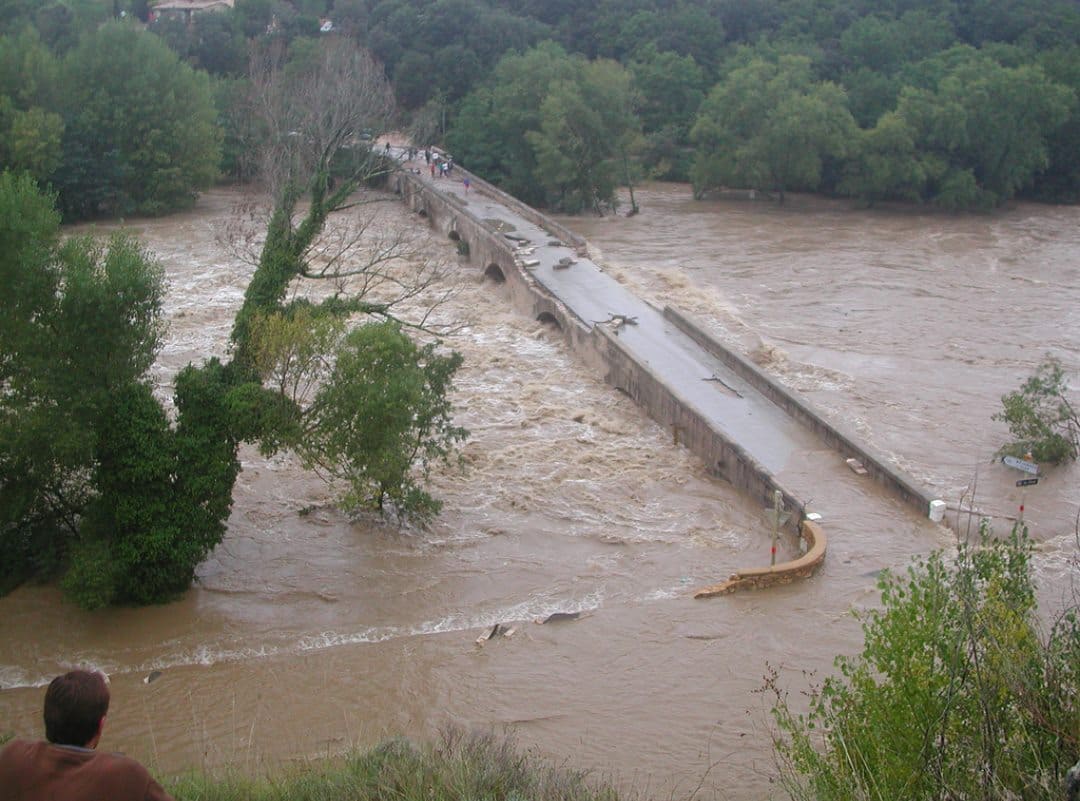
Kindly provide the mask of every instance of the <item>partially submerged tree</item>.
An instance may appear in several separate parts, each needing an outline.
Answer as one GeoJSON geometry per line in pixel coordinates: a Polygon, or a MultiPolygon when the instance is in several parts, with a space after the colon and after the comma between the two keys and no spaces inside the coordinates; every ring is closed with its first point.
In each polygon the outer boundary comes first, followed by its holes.
{"type": "Polygon", "coordinates": [[[782,56],[775,63],[755,56],[746,66],[733,70],[723,82],[714,87],[702,105],[690,136],[697,150],[691,175],[696,197],[721,186],[777,191],[781,203],[788,190],[813,191],[819,187],[825,160],[844,157],[856,127],[842,90],[834,83],[814,81],[809,58],[801,56],[782,56]]]}
{"type": "Polygon", "coordinates": [[[553,82],[540,107],[540,129],[525,133],[535,152],[538,182],[547,190],[549,206],[569,212],[588,210],[600,213],[603,206],[614,206],[616,187],[622,178],[630,187],[632,208],[636,211],[632,190],[632,174],[629,168],[630,157],[642,144],[639,122],[634,112],[635,100],[629,72],[616,62],[605,60],[576,63],[577,74],[574,80],[553,82]]]}
{"type": "Polygon", "coordinates": [[[466,433],[451,425],[446,397],[461,357],[436,355],[434,344],[414,346],[402,329],[438,336],[455,327],[437,313],[452,291],[444,286],[442,266],[418,256],[411,233],[401,229],[382,232],[370,206],[385,198],[357,192],[393,167],[371,144],[373,135],[386,130],[393,108],[393,95],[380,66],[351,40],[330,38],[287,59],[272,45],[253,60],[251,109],[266,135],[260,154],[261,175],[271,195],[264,239],[236,236],[237,241],[256,243],[250,252],[256,266],[232,332],[235,374],[249,383],[248,401],[260,422],[259,439],[265,451],[288,447],[325,475],[346,480],[345,507],[383,507],[389,500],[399,515],[425,519],[438,510],[438,504],[419,488],[413,470],[423,473],[435,458],[449,458],[452,445],[466,433]],[[381,430],[368,400],[381,389],[392,389],[396,417],[381,430]],[[311,278],[331,288],[321,301],[288,296],[311,278]],[[370,364],[372,342],[391,348],[395,357],[370,364]],[[337,430],[347,421],[352,433],[366,427],[377,440],[337,430]],[[363,314],[359,330],[346,334],[346,320],[363,314]]]}
{"type": "Polygon", "coordinates": [[[1080,417],[1068,399],[1068,384],[1064,368],[1058,359],[1048,355],[1018,390],[1001,397],[1003,408],[993,419],[1007,422],[1014,441],[1001,448],[1001,453],[1018,456],[1029,454],[1037,462],[1057,463],[1077,459],[1080,454],[1080,417]]]}

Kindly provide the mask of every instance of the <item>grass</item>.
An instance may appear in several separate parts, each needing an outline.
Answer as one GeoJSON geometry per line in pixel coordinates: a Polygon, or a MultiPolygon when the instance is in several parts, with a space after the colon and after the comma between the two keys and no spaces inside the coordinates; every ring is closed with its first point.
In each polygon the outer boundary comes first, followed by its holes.
{"type": "Polygon", "coordinates": [[[589,774],[552,765],[534,755],[520,752],[511,741],[488,735],[471,735],[455,729],[445,732],[438,743],[418,747],[406,739],[391,739],[366,752],[354,752],[336,759],[317,761],[273,775],[255,779],[234,775],[217,777],[197,773],[178,777],[165,784],[177,801],[620,801],[620,796],[610,785],[592,780],[589,774]]]}

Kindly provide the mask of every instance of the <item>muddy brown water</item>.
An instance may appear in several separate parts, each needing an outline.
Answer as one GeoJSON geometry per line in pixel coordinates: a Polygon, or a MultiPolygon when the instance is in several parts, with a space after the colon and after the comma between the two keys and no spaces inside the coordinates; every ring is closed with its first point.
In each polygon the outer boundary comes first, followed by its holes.
{"type": "MultiPolygon", "coordinates": [[[[387,203],[378,225],[416,227],[423,256],[447,261],[460,290],[452,312],[467,324],[452,342],[467,357],[456,394],[460,421],[471,430],[465,479],[449,470],[434,477],[445,512],[429,531],[398,530],[371,519],[349,520],[333,508],[331,491],[285,456],[268,459],[246,450],[227,538],[200,569],[196,587],[172,605],[89,614],[66,606],[52,588],[26,587],[0,600],[0,730],[39,737],[42,684],[68,665],[95,665],[111,673],[115,698],[103,746],[147,760],[163,773],[229,765],[252,772],[393,735],[433,736],[447,724],[514,733],[521,744],[565,764],[596,771],[652,795],[689,795],[700,783],[707,798],[756,799],[772,794],[767,706],[756,690],[770,664],[793,689],[860,645],[856,611],[875,604],[874,573],[949,542],[949,535],[868,488],[825,510],[831,545],[826,567],[810,582],[704,602],[690,599],[692,589],[768,558],[769,540],[761,509],[716,481],[662,429],[575,359],[550,330],[511,311],[499,288],[456,259],[452,242],[430,235],[403,208],[387,203]],[[475,637],[497,622],[513,624],[515,636],[476,646],[475,637]],[[578,619],[542,627],[530,621],[557,612],[583,612],[578,619]]],[[[1022,206],[982,218],[865,211],[799,197],[783,208],[763,203],[691,200],[685,186],[655,185],[640,190],[640,216],[564,221],[587,237],[606,267],[644,296],[689,310],[954,504],[977,478],[976,505],[1000,515],[1014,511],[1017,475],[989,459],[1005,429],[990,419],[1001,393],[1015,387],[1048,350],[1080,374],[1080,209],[1022,206]]],[[[130,225],[166,264],[170,334],[155,375],[165,396],[174,372],[190,360],[221,353],[251,268],[221,248],[219,233],[238,195],[210,192],[192,213],[130,225]]],[[[1040,550],[1036,563],[1043,595],[1051,604],[1070,591],[1075,572],[1073,527],[1080,473],[1073,467],[1052,471],[1025,499],[1040,550]]]]}

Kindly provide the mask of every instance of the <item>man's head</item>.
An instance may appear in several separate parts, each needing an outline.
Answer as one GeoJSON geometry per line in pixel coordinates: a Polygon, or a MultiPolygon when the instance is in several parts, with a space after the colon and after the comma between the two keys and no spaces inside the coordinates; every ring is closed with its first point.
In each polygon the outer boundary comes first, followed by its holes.
{"type": "Polygon", "coordinates": [[[100,731],[101,724],[108,710],[110,695],[104,674],[95,671],[75,670],[54,678],[48,687],[44,703],[44,720],[47,741],[55,744],[93,747],[100,731]]]}

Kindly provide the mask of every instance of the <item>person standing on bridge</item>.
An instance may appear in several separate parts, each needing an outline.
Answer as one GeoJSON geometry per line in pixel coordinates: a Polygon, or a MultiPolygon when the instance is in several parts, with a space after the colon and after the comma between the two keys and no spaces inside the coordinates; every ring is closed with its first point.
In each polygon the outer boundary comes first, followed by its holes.
{"type": "Polygon", "coordinates": [[[465,194],[469,194],[470,184],[470,180],[468,176],[463,177],[463,185],[465,194]]]}
{"type": "Polygon", "coordinates": [[[110,696],[105,676],[98,671],[73,670],[52,680],[45,694],[44,717],[46,740],[33,743],[19,739],[13,740],[0,753],[0,784],[6,801],[138,801],[174,801],[139,762],[122,755],[96,751],[104,727],[110,696]]]}

